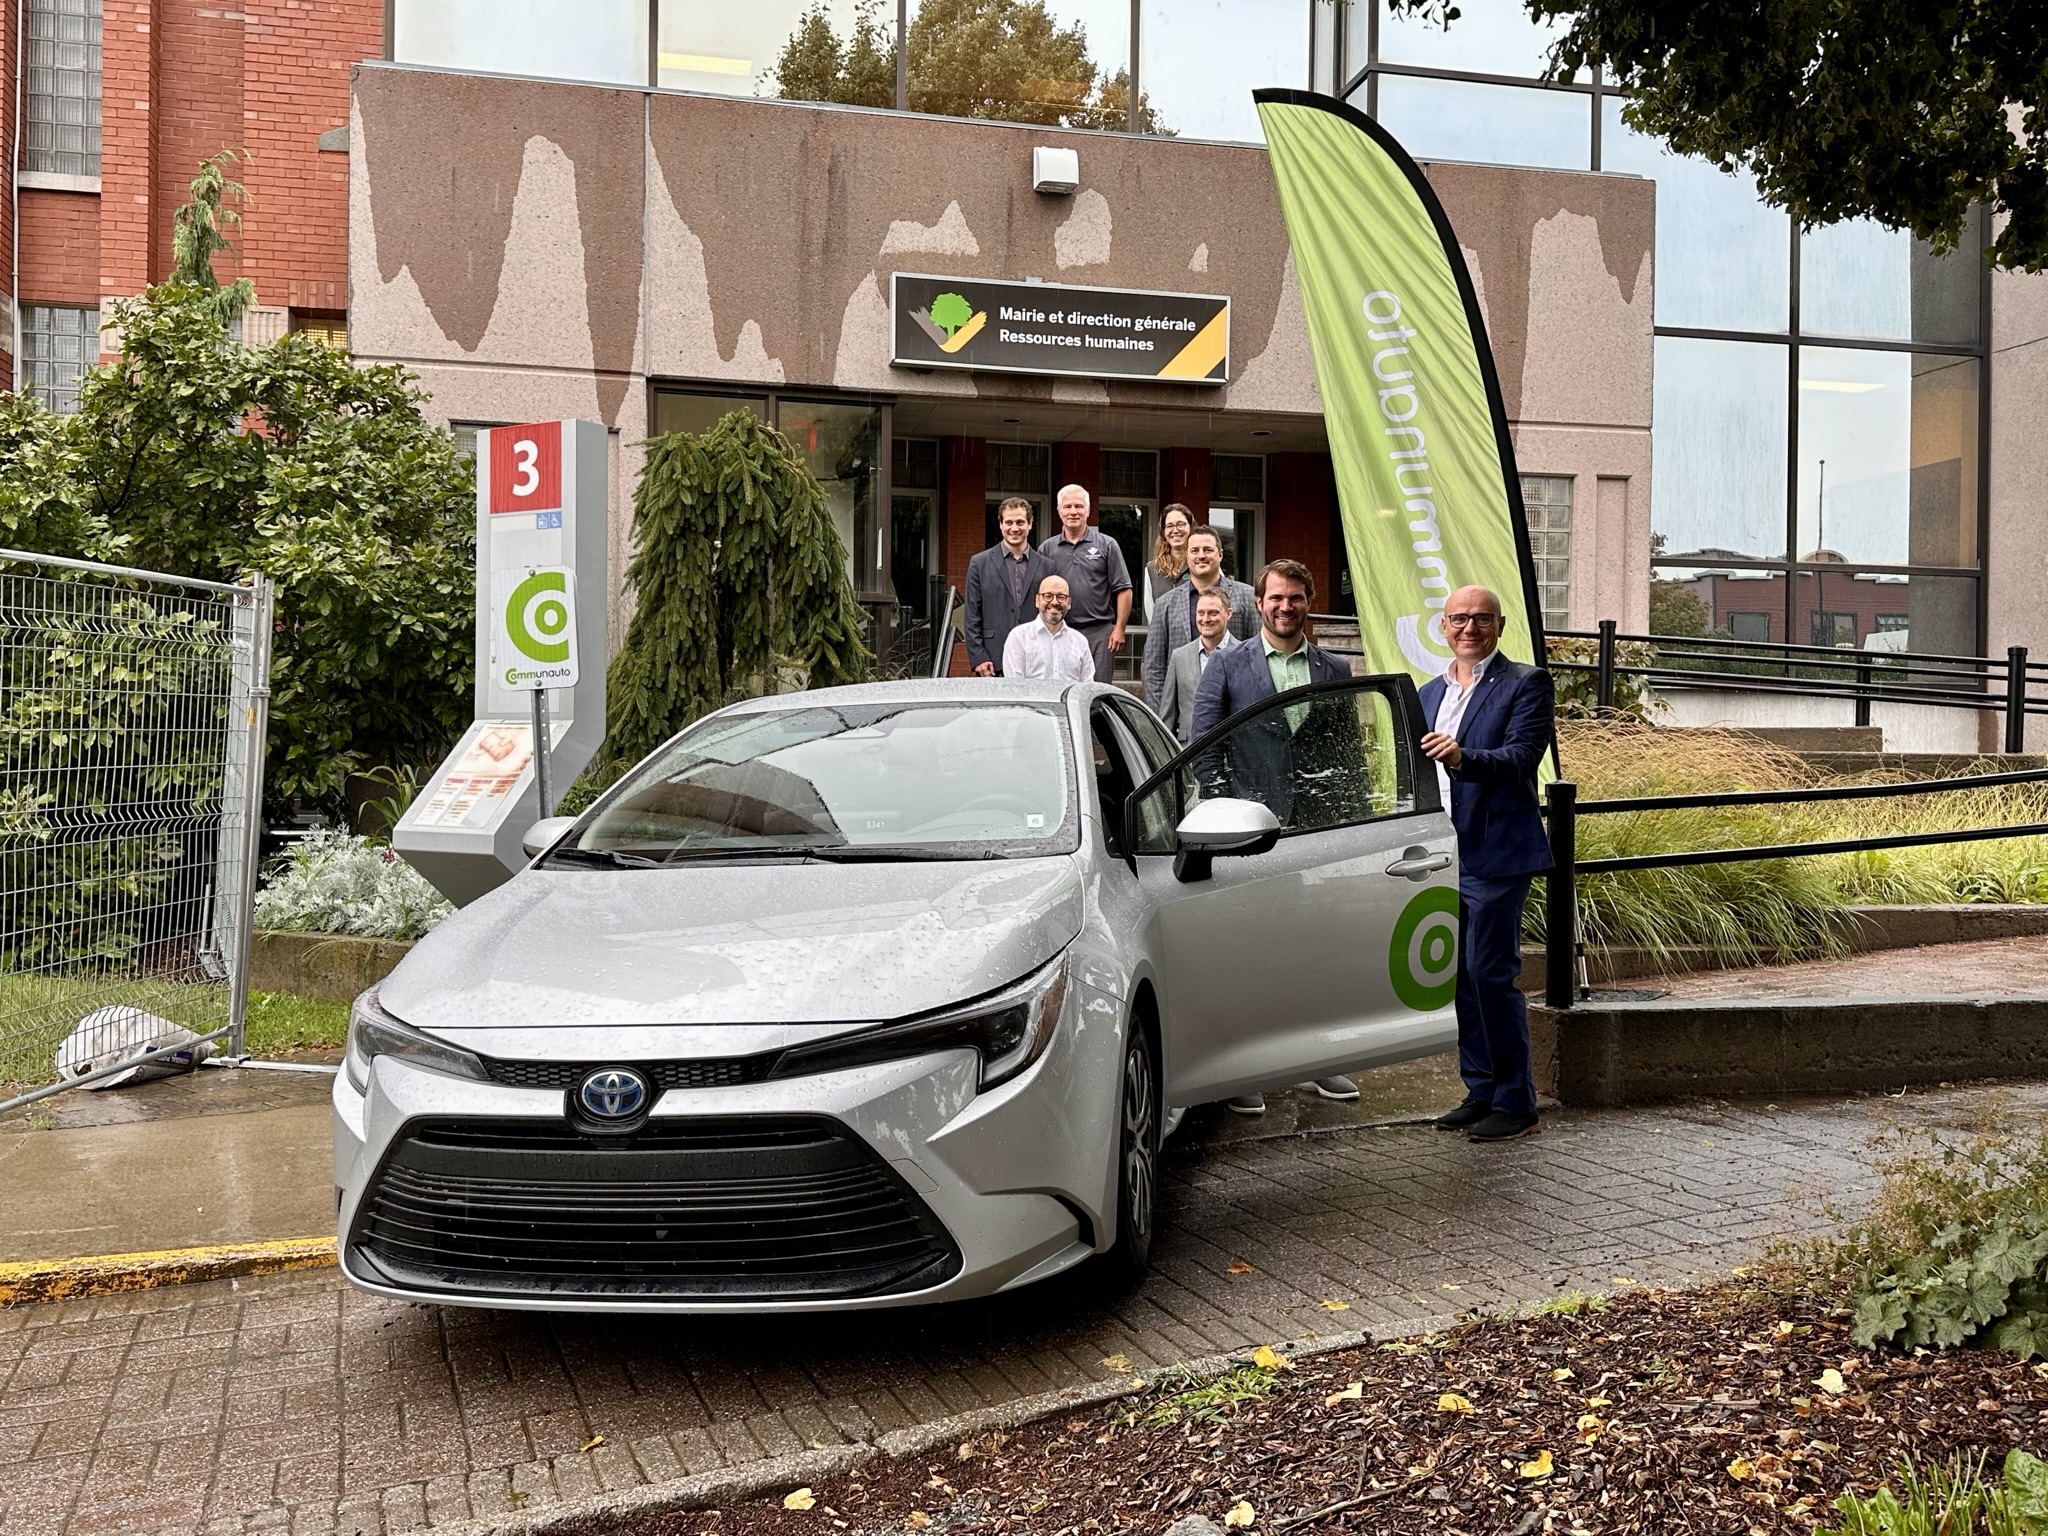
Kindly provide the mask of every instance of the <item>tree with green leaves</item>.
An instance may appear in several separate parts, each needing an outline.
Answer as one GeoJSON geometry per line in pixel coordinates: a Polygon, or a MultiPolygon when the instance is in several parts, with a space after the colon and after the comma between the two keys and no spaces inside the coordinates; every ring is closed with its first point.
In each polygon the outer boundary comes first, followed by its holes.
{"type": "MultiPolygon", "coordinates": [[[[1754,174],[1763,198],[1812,226],[1865,216],[1911,232],[1940,252],[1956,249],[1981,204],[2004,218],[1990,254],[1996,265],[2037,272],[2048,263],[2048,33],[2039,4],[2017,0],[1525,0],[1531,18],[1566,28],[1551,54],[1554,73],[1600,67],[1608,82],[1630,92],[1624,120],[1681,153],[1754,174]]],[[[1449,25],[1458,24],[1458,7],[1443,0],[1389,0],[1398,9],[1449,25]]]]}
{"type": "MultiPolygon", "coordinates": [[[[1129,126],[1129,77],[1127,69],[1104,76],[1091,57],[1082,25],[1060,26],[1041,0],[923,0],[909,29],[908,102],[910,110],[945,115],[1081,128],[1123,129],[1129,126]]],[[[881,0],[860,0],[850,35],[842,39],[832,26],[822,0],[815,0],[780,54],[770,79],[781,98],[886,108],[895,105],[895,43],[882,17],[881,0]]],[[[1142,94],[1138,110],[1142,132],[1170,134],[1142,94]]]]}
{"type": "Polygon", "coordinates": [[[734,411],[705,434],[671,433],[648,440],[646,464],[636,488],[633,533],[637,551],[625,576],[636,606],[621,649],[611,662],[607,680],[607,738],[600,758],[568,803],[578,804],[694,719],[733,700],[796,686],[825,686],[858,681],[867,675],[869,656],[859,637],[860,618],[843,547],[821,488],[794,443],[747,411],[734,411]]]}
{"type": "Polygon", "coordinates": [[[237,159],[247,159],[246,152],[225,148],[203,161],[199,173],[188,186],[190,200],[175,210],[173,221],[173,262],[170,282],[196,288],[208,296],[223,324],[231,328],[257,297],[252,280],[244,276],[222,289],[212,266],[215,255],[234,253],[227,231],[241,228],[242,220],[237,204],[248,202],[245,188],[226,174],[237,159]]]}
{"type": "Polygon", "coordinates": [[[274,795],[340,807],[347,776],[376,765],[431,765],[469,722],[473,670],[474,479],[448,434],[423,420],[423,395],[410,375],[395,366],[358,367],[326,343],[296,335],[252,349],[231,340],[215,291],[169,283],[110,308],[122,355],[85,376],[76,413],[59,418],[28,394],[0,395],[0,544],[48,553],[105,560],[224,582],[265,575],[277,588],[267,784],[274,795]]]}

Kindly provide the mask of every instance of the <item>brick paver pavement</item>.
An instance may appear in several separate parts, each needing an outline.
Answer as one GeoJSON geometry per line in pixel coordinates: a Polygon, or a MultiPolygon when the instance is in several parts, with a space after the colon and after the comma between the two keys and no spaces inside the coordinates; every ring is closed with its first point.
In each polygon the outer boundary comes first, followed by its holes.
{"type": "Polygon", "coordinates": [[[1662,988],[1678,999],[1774,999],[1798,997],[1894,997],[1899,998],[2048,997],[2048,937],[2032,936],[1945,944],[1863,953],[1842,959],[1716,972],[1710,971],[1634,980],[1616,985],[1662,988]]]}
{"type": "Polygon", "coordinates": [[[330,1270],[0,1311],[0,1534],[82,1536],[111,1532],[398,1532],[525,1510],[817,1445],[841,1445],[904,1426],[1115,1374],[1103,1360],[1117,1353],[1146,1368],[1263,1342],[1353,1330],[1412,1331],[1469,1310],[1521,1305],[1561,1287],[1691,1279],[1737,1265],[1773,1233],[1815,1225],[1819,1191],[1848,1200],[1870,1190],[1869,1138],[1897,1118],[1965,1124],[2005,1097],[2032,1114],[2048,1107],[2048,1086],[1827,1103],[1714,1105],[1554,1115],[1541,1138],[1484,1148],[1416,1126],[1314,1132],[1186,1145],[1173,1152],[1156,1273],[1134,1294],[1109,1300],[1068,1279],[1013,1296],[945,1309],[771,1319],[601,1318],[433,1309],[357,1296],[330,1270]]]}

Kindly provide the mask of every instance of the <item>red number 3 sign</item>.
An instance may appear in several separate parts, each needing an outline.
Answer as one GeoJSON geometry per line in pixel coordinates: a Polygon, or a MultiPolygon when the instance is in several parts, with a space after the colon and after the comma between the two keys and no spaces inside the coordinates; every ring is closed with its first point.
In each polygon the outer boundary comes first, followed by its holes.
{"type": "Polygon", "coordinates": [[[561,479],[561,422],[551,421],[489,430],[489,510],[493,514],[556,510],[562,506],[561,479]]]}

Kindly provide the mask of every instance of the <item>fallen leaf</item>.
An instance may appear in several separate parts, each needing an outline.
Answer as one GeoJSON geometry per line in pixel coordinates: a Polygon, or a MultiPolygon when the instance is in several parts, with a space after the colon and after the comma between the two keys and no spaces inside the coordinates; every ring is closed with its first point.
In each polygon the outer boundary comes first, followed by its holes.
{"type": "Polygon", "coordinates": [[[1795,1332],[1795,1326],[1790,1320],[1780,1320],[1774,1326],[1774,1333],[1781,1338],[1789,1337],[1795,1332]]]}
{"type": "Polygon", "coordinates": [[[1254,1272],[1254,1267],[1240,1259],[1227,1265],[1226,1274],[1245,1274],[1254,1272]]]}
{"type": "Polygon", "coordinates": [[[1753,1272],[1755,1266],[1741,1265],[1731,1268],[1730,1275],[1737,1278],[1745,1277],[1753,1272]]]}
{"type": "Polygon", "coordinates": [[[1133,1368],[1132,1363],[1127,1356],[1121,1353],[1117,1353],[1103,1358],[1100,1363],[1107,1369],[1117,1372],[1129,1372],[1133,1368]]]}
{"type": "Polygon", "coordinates": [[[1226,1513],[1223,1523],[1226,1528],[1248,1528],[1256,1522],[1257,1517],[1255,1509],[1248,1501],[1241,1500],[1226,1513]]]}
{"type": "Polygon", "coordinates": [[[1612,1405],[1612,1400],[1605,1396],[1596,1395],[1586,1399],[1586,1407],[1596,1409],[1612,1405]]]}
{"type": "Polygon", "coordinates": [[[1340,1391],[1328,1395],[1325,1400],[1325,1407],[1333,1407],[1344,1401],[1362,1400],[1362,1382],[1353,1382],[1340,1391]]]}
{"type": "Polygon", "coordinates": [[[1446,1282],[1440,1285],[1440,1289],[1447,1291],[1457,1291],[1461,1290],[1461,1286],[1454,1283],[1446,1282]]]}
{"type": "Polygon", "coordinates": [[[1561,1367],[1553,1370],[1551,1376],[1552,1381],[1560,1382],[1571,1379],[1574,1375],[1573,1369],[1561,1367]]]}
{"type": "Polygon", "coordinates": [[[603,1434],[599,1433],[590,1438],[579,1447],[580,1451],[587,1452],[606,1443],[603,1434]]]}
{"type": "Polygon", "coordinates": [[[785,1496],[782,1502],[784,1509],[800,1511],[812,1509],[818,1502],[811,1488],[807,1486],[793,1491],[785,1496]]]}
{"type": "Polygon", "coordinates": [[[1623,1276],[1611,1276],[1610,1283],[1620,1286],[1633,1286],[1639,1282],[1629,1277],[1623,1276]]]}
{"type": "Polygon", "coordinates": [[[1577,1439],[1580,1444],[1589,1445],[1593,1444],[1606,1427],[1605,1422],[1595,1415],[1589,1413],[1580,1416],[1577,1421],[1577,1439]]]}
{"type": "Polygon", "coordinates": [[[1262,1369],[1270,1371],[1289,1371],[1295,1367],[1292,1360],[1280,1354],[1269,1345],[1261,1345],[1254,1350],[1252,1359],[1254,1364],[1262,1369]]]}
{"type": "Polygon", "coordinates": [[[1350,1303],[1340,1299],[1325,1299],[1320,1304],[1322,1308],[1333,1313],[1350,1310],[1350,1303]]]}
{"type": "Polygon", "coordinates": [[[1454,1393],[1445,1393],[1439,1397],[1437,1405],[1439,1412],[1467,1414],[1475,1412],[1473,1404],[1464,1396],[1454,1393]]]}
{"type": "Polygon", "coordinates": [[[1736,1481],[1745,1481],[1753,1478],[1755,1469],[1752,1464],[1745,1458],[1739,1456],[1727,1464],[1726,1470],[1729,1476],[1736,1481]]]}
{"type": "Polygon", "coordinates": [[[1547,1448],[1539,1451],[1535,1459],[1520,1464],[1519,1469],[1520,1475],[1527,1480],[1551,1476],[1554,1470],[1552,1454],[1547,1448]]]}
{"type": "Polygon", "coordinates": [[[957,1459],[963,1462],[973,1458],[976,1453],[971,1442],[962,1442],[957,1449],[957,1459]]]}
{"type": "Polygon", "coordinates": [[[1833,1367],[1827,1367],[1813,1383],[1825,1393],[1837,1396],[1846,1392],[1846,1383],[1840,1371],[1833,1367]]]}
{"type": "Polygon", "coordinates": [[[907,1528],[917,1529],[927,1526],[931,1523],[931,1517],[925,1512],[918,1510],[912,1510],[906,1518],[905,1524],[907,1528]]]}

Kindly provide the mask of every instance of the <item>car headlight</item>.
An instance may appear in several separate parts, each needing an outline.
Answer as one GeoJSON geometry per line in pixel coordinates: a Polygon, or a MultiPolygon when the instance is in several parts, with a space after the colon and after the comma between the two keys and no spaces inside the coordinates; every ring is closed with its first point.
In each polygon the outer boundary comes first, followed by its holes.
{"type": "Polygon", "coordinates": [[[372,1058],[381,1055],[399,1056],[418,1067],[448,1075],[478,1080],[490,1080],[478,1056],[459,1049],[397,1021],[380,1008],[374,988],[359,995],[352,1006],[344,1063],[347,1080],[359,1093],[367,1090],[372,1058]]]}
{"type": "Polygon", "coordinates": [[[937,1013],[848,1036],[790,1048],[781,1055],[771,1075],[778,1078],[806,1075],[912,1056],[939,1049],[961,1047],[974,1048],[980,1059],[979,1086],[990,1089],[1022,1072],[1043,1054],[1055,1034],[1068,987],[1068,959],[1063,955],[1049,965],[993,995],[937,1013]]]}

